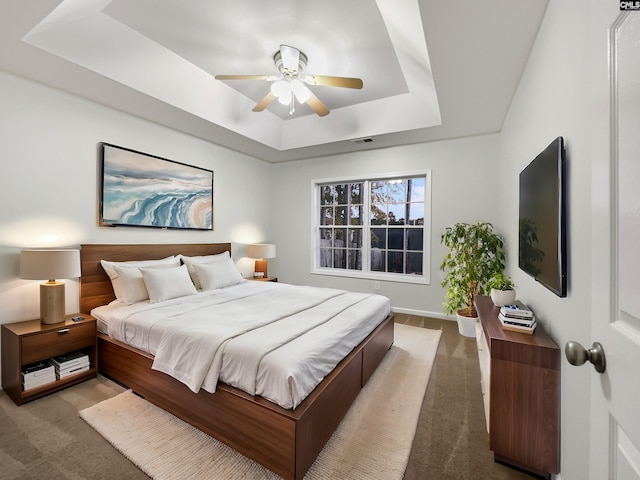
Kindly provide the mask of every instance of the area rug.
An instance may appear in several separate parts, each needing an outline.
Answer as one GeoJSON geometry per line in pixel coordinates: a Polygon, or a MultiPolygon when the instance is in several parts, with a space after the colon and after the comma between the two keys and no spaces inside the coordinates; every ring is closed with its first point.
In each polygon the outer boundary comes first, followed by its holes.
{"type": "MultiPolygon", "coordinates": [[[[349,479],[354,480],[402,480],[407,464],[424,396],[440,337],[440,331],[395,324],[395,342],[305,476],[305,480],[349,479]]],[[[240,479],[278,480],[279,476],[195,428],[128,391],[81,411],[79,415],[117,449],[154,480],[195,479],[227,480],[240,479]]]]}

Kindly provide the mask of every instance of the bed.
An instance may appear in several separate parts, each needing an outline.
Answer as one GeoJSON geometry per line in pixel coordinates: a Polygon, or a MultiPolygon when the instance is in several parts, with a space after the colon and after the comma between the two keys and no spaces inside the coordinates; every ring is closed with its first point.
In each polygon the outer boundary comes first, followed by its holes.
{"type": "MultiPolygon", "coordinates": [[[[252,395],[219,381],[213,394],[201,388],[196,394],[187,385],[164,373],[153,369],[154,355],[114,339],[103,333],[98,334],[98,368],[100,373],[124,385],[150,401],[263,465],[286,479],[302,479],[362,388],[375,370],[393,342],[393,317],[389,315],[337,365],[306,398],[293,409],[283,407],[259,395],[252,395]]],[[[158,259],[177,254],[189,256],[210,255],[230,252],[231,244],[216,244],[118,245],[82,244],[81,257],[80,309],[87,313],[100,306],[110,304],[115,298],[111,282],[101,265],[101,260],[121,261],[158,259]]]]}

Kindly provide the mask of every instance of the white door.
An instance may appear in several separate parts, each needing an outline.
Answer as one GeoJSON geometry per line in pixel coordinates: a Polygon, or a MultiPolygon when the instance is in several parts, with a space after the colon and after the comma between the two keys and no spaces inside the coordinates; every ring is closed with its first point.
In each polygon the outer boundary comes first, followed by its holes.
{"type": "Polygon", "coordinates": [[[602,343],[606,356],[606,370],[603,375],[591,370],[591,427],[590,480],[617,479],[640,479],[640,12],[619,12],[619,1],[593,0],[591,10],[593,113],[592,136],[592,340],[602,343]]]}

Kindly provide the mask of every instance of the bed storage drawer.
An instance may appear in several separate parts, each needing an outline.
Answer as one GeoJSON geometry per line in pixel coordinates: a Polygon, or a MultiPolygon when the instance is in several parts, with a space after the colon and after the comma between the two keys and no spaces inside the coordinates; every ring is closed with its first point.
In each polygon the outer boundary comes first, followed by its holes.
{"type": "Polygon", "coordinates": [[[377,327],[375,331],[380,333],[372,337],[362,346],[363,352],[363,358],[361,386],[364,386],[376,369],[380,362],[392,345],[394,340],[394,319],[391,315],[377,327]]]}

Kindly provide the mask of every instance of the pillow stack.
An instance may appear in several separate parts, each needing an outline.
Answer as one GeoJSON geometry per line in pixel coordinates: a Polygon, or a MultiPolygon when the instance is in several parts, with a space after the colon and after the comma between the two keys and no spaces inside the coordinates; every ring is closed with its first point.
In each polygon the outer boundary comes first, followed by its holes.
{"type": "Polygon", "coordinates": [[[101,265],[111,280],[112,286],[117,299],[129,304],[148,299],[148,294],[141,274],[139,270],[140,267],[149,267],[168,268],[180,266],[180,260],[178,256],[171,256],[163,259],[155,260],[136,261],[116,262],[101,260],[101,265]]]}
{"type": "Polygon", "coordinates": [[[101,264],[111,280],[116,299],[128,305],[138,302],[148,300],[152,303],[156,303],[185,296],[196,294],[198,290],[211,290],[227,287],[241,283],[243,279],[228,251],[221,254],[189,257],[182,255],[173,256],[157,260],[117,262],[102,260],[101,264]]]}
{"type": "Polygon", "coordinates": [[[213,255],[188,257],[183,255],[179,256],[181,260],[187,267],[192,280],[197,289],[208,290],[235,285],[243,281],[242,277],[231,257],[228,251],[219,254],[213,255]]]}

